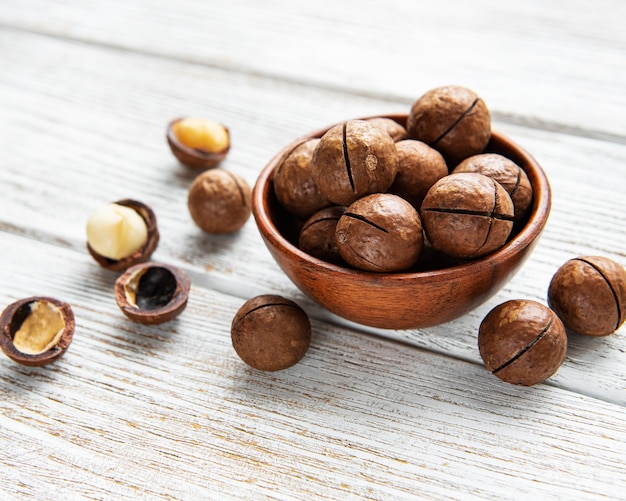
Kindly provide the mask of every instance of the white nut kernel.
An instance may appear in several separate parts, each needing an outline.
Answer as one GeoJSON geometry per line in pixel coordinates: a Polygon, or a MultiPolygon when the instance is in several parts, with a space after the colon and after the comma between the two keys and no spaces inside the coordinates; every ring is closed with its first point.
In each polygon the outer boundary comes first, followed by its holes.
{"type": "Polygon", "coordinates": [[[123,259],[139,249],[144,245],[148,237],[148,231],[146,223],[139,213],[131,208],[116,204],[110,204],[95,211],[90,217],[87,223],[87,240],[92,249],[103,257],[115,260],[123,259]]]}

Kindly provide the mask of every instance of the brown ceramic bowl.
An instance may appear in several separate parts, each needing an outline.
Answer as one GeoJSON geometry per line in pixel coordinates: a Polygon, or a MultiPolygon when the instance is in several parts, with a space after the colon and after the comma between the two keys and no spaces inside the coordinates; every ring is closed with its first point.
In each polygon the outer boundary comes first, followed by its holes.
{"type": "MultiPolygon", "coordinates": [[[[277,154],[261,172],[254,189],[252,207],[257,226],[266,245],[279,266],[300,290],[325,308],[341,317],[360,324],[387,329],[403,329],[429,327],[455,319],[480,305],[501,289],[521,267],[535,246],[548,218],[551,205],[551,192],[547,177],[534,158],[502,134],[494,132],[485,152],[504,154],[523,168],[530,179],[534,192],[534,198],[528,215],[516,225],[508,242],[500,249],[479,259],[434,270],[397,273],[380,273],[360,271],[332,264],[306,254],[297,247],[297,222],[281,208],[274,194],[272,176],[283,154],[293,147],[293,143],[277,154]]],[[[388,115],[405,126],[407,115],[388,115]]],[[[311,139],[321,137],[328,128],[310,134],[311,139]]]]}

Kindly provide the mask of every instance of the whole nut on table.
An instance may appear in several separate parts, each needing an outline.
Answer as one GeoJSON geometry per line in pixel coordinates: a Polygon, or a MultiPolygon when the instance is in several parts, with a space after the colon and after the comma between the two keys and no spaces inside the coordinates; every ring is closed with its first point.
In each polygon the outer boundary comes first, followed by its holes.
{"type": "Polygon", "coordinates": [[[580,334],[592,336],[605,336],[614,333],[626,320],[626,270],[618,263],[608,258],[600,256],[582,256],[568,261],[559,268],[551,279],[548,291],[548,303],[561,319],[567,329],[580,334]]]}
{"type": "Polygon", "coordinates": [[[189,190],[187,202],[189,212],[194,222],[199,228],[208,233],[217,234],[233,233],[241,228],[249,218],[251,211],[251,191],[247,181],[237,174],[220,168],[216,168],[202,173],[195,178],[189,190]]]}
{"type": "Polygon", "coordinates": [[[488,313],[481,323],[479,330],[478,343],[480,354],[487,368],[500,379],[508,383],[529,386],[543,382],[556,373],[565,358],[567,343],[567,338],[563,324],[552,310],[538,302],[529,300],[511,300],[497,306],[488,313]]]}
{"type": "Polygon", "coordinates": [[[231,327],[231,339],[235,351],[244,362],[253,368],[264,371],[277,371],[286,369],[298,363],[305,355],[309,347],[311,339],[311,324],[308,316],[300,306],[293,301],[277,295],[261,295],[246,301],[240,308],[233,319],[231,327]]]}

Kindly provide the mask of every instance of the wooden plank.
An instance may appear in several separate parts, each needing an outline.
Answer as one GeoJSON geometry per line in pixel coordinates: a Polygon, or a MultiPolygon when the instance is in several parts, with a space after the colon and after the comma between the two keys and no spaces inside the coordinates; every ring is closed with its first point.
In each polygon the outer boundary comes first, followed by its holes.
{"type": "MultiPolygon", "coordinates": [[[[164,126],[170,118],[182,114],[197,113],[218,118],[232,129],[235,144],[223,167],[241,173],[252,185],[261,167],[276,151],[302,133],[345,118],[402,110],[404,105],[330,91],[305,89],[299,86],[185,64],[131,54],[122,54],[9,31],[0,31],[0,45],[12,45],[13,50],[2,54],[3,65],[14,70],[0,74],[0,103],[4,119],[0,121],[0,165],[0,229],[84,252],[84,226],[89,213],[103,203],[127,197],[137,198],[151,205],[157,213],[162,236],[155,258],[177,263],[192,271],[204,286],[242,298],[266,292],[281,293],[310,305],[317,318],[342,324],[340,320],[311,305],[281,273],[265,249],[251,219],[238,235],[219,237],[203,235],[192,224],[186,210],[186,193],[193,175],[177,165],[164,144],[164,126]]],[[[565,260],[580,254],[601,254],[625,263],[626,233],[619,210],[626,184],[626,149],[624,145],[496,123],[497,127],[509,134],[539,159],[550,177],[555,195],[552,216],[538,247],[524,268],[493,300],[459,320],[435,328],[396,332],[356,328],[480,364],[476,341],[477,326],[490,307],[512,297],[544,300],[550,277],[565,260]],[[602,178],[589,166],[602,165],[602,178]]],[[[623,354],[626,344],[623,327],[617,335],[601,339],[571,338],[567,361],[550,384],[626,406],[623,354]]]]}
{"type": "Polygon", "coordinates": [[[450,83],[466,84],[482,95],[500,120],[624,141],[626,134],[624,89],[626,38],[622,22],[626,15],[626,4],[618,0],[551,2],[536,0],[503,3],[496,0],[425,2],[387,1],[383,5],[372,0],[358,3],[321,0],[306,3],[275,0],[259,3],[252,0],[233,0],[225,4],[190,0],[182,2],[116,0],[86,3],[75,0],[5,0],[0,16],[1,24],[112,47],[154,54],[242,72],[269,75],[309,85],[333,88],[409,103],[429,88],[450,83]]]}
{"type": "Polygon", "coordinates": [[[222,499],[376,499],[437,498],[526,499],[532,495],[543,499],[619,497],[626,486],[623,458],[626,451],[625,408],[544,384],[530,389],[503,384],[479,366],[313,320],[313,345],[299,365],[278,373],[262,373],[248,368],[236,357],[229,338],[230,321],[243,300],[193,283],[188,308],[176,321],[151,328],[126,321],[113,302],[112,284],[116,274],[100,270],[85,253],[5,233],[0,244],[0,260],[12,265],[0,267],[0,292],[3,305],[18,297],[42,292],[72,301],[78,327],[70,350],[54,364],[41,368],[24,368],[2,357],[0,385],[0,474],[3,492],[16,497],[63,498],[144,497],[155,499],[217,498],[222,499]]]}

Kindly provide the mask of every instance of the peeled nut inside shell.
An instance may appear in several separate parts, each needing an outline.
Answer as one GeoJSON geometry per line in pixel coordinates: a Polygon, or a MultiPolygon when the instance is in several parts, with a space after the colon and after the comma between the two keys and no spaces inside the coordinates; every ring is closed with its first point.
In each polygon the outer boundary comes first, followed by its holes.
{"type": "Polygon", "coordinates": [[[0,344],[5,354],[18,363],[35,366],[50,363],[63,354],[71,342],[74,329],[74,317],[70,306],[55,299],[43,297],[33,297],[17,301],[5,309],[0,320],[2,331],[0,338],[0,344]]]}
{"type": "Polygon", "coordinates": [[[159,235],[155,214],[147,205],[135,200],[125,199],[101,207],[91,214],[86,224],[87,244],[87,249],[98,264],[104,268],[116,271],[122,271],[135,264],[147,261],[158,245],[159,235]]]}
{"type": "Polygon", "coordinates": [[[228,128],[217,122],[209,119],[198,117],[187,117],[173,120],[169,123],[166,135],[171,151],[182,164],[194,168],[211,168],[219,164],[226,156],[230,148],[230,134],[228,128]]]}
{"type": "Polygon", "coordinates": [[[113,260],[120,260],[130,255],[141,248],[148,239],[148,230],[146,222],[136,210],[120,204],[112,203],[99,208],[89,218],[87,224],[87,240],[92,249],[103,257],[113,260]]]}
{"type": "Polygon", "coordinates": [[[228,148],[229,142],[229,135],[227,129],[220,124],[212,120],[198,117],[191,117],[179,120],[172,125],[173,131],[181,143],[190,148],[209,153],[218,153],[223,151],[228,148]]]}

